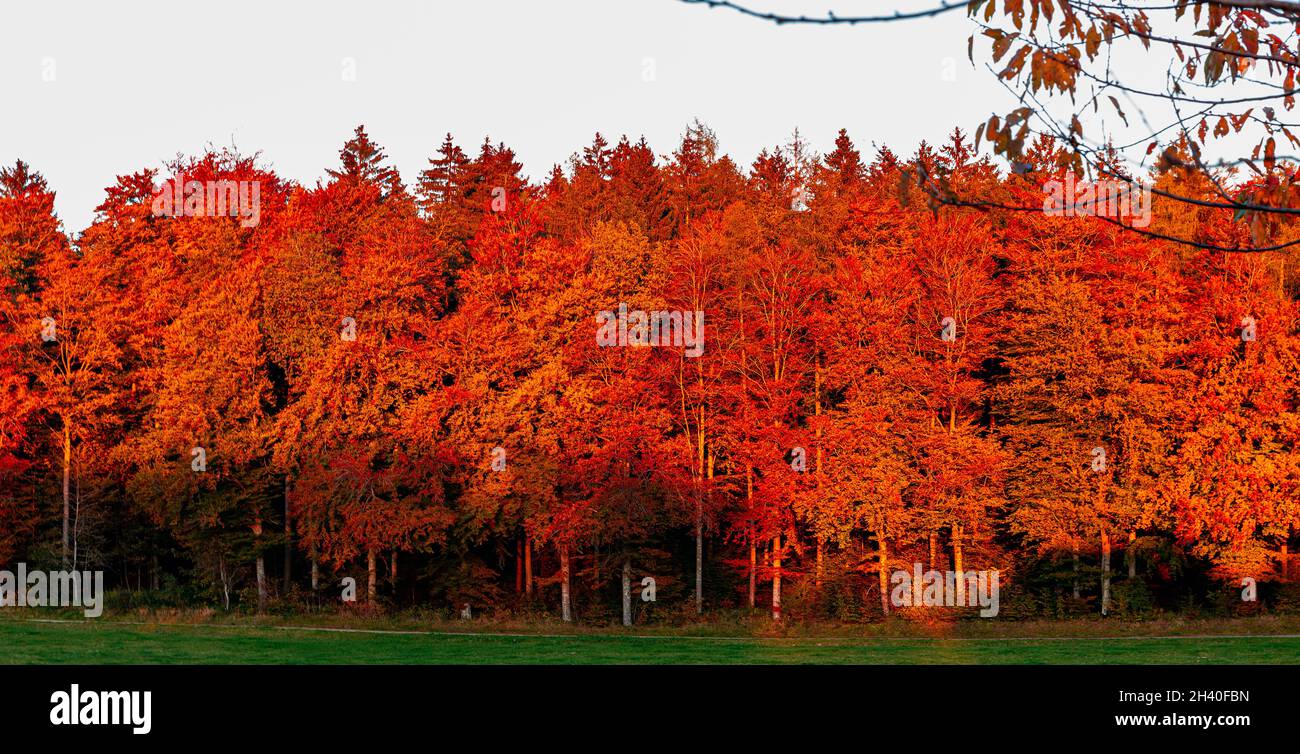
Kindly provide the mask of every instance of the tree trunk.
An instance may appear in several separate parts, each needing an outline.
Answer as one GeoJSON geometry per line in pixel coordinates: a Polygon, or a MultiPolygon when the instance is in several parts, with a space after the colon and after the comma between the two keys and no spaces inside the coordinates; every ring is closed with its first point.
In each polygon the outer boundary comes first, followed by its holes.
{"type": "Polygon", "coordinates": [[[80,469],[78,468],[75,475],[74,492],[75,503],[74,504],[72,530],[72,570],[77,570],[79,559],[78,537],[79,533],[80,511],[80,504],[81,500],[80,491],[80,469]]]}
{"type": "MultiPolygon", "coordinates": [[[[753,529],[753,524],[751,519],[749,535],[749,569],[748,602],[749,607],[752,611],[756,606],[756,586],[757,552],[756,539],[753,529]]],[[[748,507],[752,510],[753,506],[753,486],[752,467],[746,465],[746,490],[748,507]]]]}
{"type": "Polygon", "coordinates": [[[962,576],[964,565],[962,538],[963,534],[963,528],[961,524],[954,524],[952,532],[953,546],[954,570],[956,574],[955,584],[956,588],[956,604],[961,605],[967,604],[965,592],[966,582],[962,576]]]}
{"type": "Polygon", "coordinates": [[[631,598],[631,569],[630,560],[625,560],[622,569],[622,591],[623,625],[626,627],[632,625],[631,598]]]}
{"type": "Polygon", "coordinates": [[[515,593],[520,595],[523,591],[523,538],[517,539],[516,546],[515,579],[515,593]]]}
{"type": "Polygon", "coordinates": [[[703,556],[702,527],[703,521],[702,500],[697,492],[696,502],[695,523],[695,604],[697,615],[702,615],[703,611],[702,604],[702,568],[703,556]]]}
{"type": "Polygon", "coordinates": [[[1128,569],[1128,579],[1136,579],[1136,555],[1135,546],[1136,532],[1131,531],[1129,537],[1129,543],[1125,553],[1128,569]]]}
{"type": "MultiPolygon", "coordinates": [[[[697,615],[702,615],[703,611],[703,513],[701,509],[697,523],[696,560],[696,570],[697,586],[696,603],[697,615]]],[[[706,479],[707,489],[707,494],[711,510],[713,495],[712,486],[715,470],[715,456],[711,447],[707,455],[706,479]]]]}
{"type": "Polygon", "coordinates": [[[816,543],[815,562],[815,580],[814,587],[819,594],[822,586],[823,562],[823,543],[819,536],[816,543]]]}
{"type": "Polygon", "coordinates": [[[1080,565],[1080,558],[1078,545],[1077,541],[1072,541],[1072,567],[1073,571],[1072,584],[1072,593],[1073,599],[1077,601],[1081,598],[1079,577],[1080,565]]]}
{"type": "Polygon", "coordinates": [[[1285,541],[1281,546],[1281,577],[1283,582],[1288,581],[1289,562],[1288,545],[1285,541]]]}
{"type": "Polygon", "coordinates": [[[291,570],[292,554],[292,530],[289,500],[289,480],[286,475],[284,486],[284,547],[283,580],[283,592],[287,595],[290,591],[292,580],[291,570]]]}
{"type": "Polygon", "coordinates": [[[562,605],[562,618],[564,622],[572,622],[571,606],[569,550],[567,544],[559,547],[561,573],[562,605]]]}
{"type": "Polygon", "coordinates": [[[314,594],[319,589],[319,569],[316,546],[314,544],[311,548],[310,558],[311,560],[311,588],[314,594]]]}
{"type": "Polygon", "coordinates": [[[263,554],[259,552],[256,561],[256,567],[258,591],[258,605],[257,610],[258,614],[264,614],[267,598],[266,578],[265,563],[265,558],[263,554]]]}
{"type": "Polygon", "coordinates": [[[887,543],[882,527],[878,532],[878,575],[880,590],[882,613],[887,616],[890,614],[889,596],[888,559],[887,543]]]}
{"type": "Polygon", "coordinates": [[[62,524],[62,565],[66,570],[69,560],[71,498],[70,493],[71,455],[71,432],[69,424],[65,418],[63,430],[63,468],[62,489],[63,501],[62,524]]]}
{"type": "Polygon", "coordinates": [[[525,534],[525,588],[526,596],[531,597],[534,589],[534,583],[532,563],[532,551],[531,540],[525,534]]]}
{"type": "Polygon", "coordinates": [[[695,599],[697,616],[703,614],[703,578],[702,574],[703,556],[703,494],[699,485],[706,484],[706,477],[711,480],[713,469],[713,460],[710,454],[706,454],[706,448],[703,422],[701,421],[697,445],[698,461],[696,479],[695,499],[696,503],[695,521],[695,599]]]}
{"type": "Polygon", "coordinates": [[[395,593],[398,579],[398,569],[399,551],[395,550],[392,553],[390,581],[395,593]]]}
{"type": "Polygon", "coordinates": [[[772,617],[774,621],[781,621],[781,536],[779,532],[774,538],[772,555],[773,567],[772,608],[772,617]]]}
{"type": "Polygon", "coordinates": [[[1110,569],[1111,543],[1107,532],[1102,530],[1101,535],[1101,612],[1103,616],[1108,615],[1110,599],[1110,569]]]}
{"type": "Polygon", "coordinates": [[[373,547],[367,550],[367,567],[368,571],[367,598],[368,603],[373,604],[376,596],[377,575],[376,552],[373,547]]]}
{"type": "MultiPolygon", "coordinates": [[[[225,613],[230,611],[230,585],[223,555],[218,555],[218,564],[219,576],[221,581],[223,594],[223,601],[225,613]]],[[[128,588],[129,586],[129,578],[128,580],[128,588]]]]}
{"type": "MultiPolygon", "coordinates": [[[[821,443],[822,431],[819,423],[815,431],[815,482],[819,500],[822,484],[822,447],[821,443]]],[[[815,585],[816,596],[819,600],[823,581],[823,539],[819,534],[815,534],[816,538],[815,585]]],[[[821,413],[821,368],[820,361],[815,359],[814,403],[815,407],[815,416],[820,417],[821,413]]]]}
{"type": "Polygon", "coordinates": [[[261,548],[261,536],[263,532],[262,524],[260,518],[253,523],[254,545],[256,552],[256,576],[258,597],[257,610],[259,615],[265,612],[267,596],[266,574],[264,553],[261,548]]]}

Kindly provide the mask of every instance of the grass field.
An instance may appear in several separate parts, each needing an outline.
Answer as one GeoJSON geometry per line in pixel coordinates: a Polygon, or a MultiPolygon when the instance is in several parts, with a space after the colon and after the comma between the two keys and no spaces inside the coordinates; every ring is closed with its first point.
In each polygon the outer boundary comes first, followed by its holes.
{"type": "MultiPolygon", "coordinates": [[[[1258,634],[1258,625],[1224,621],[1207,626],[1184,626],[1180,636],[1142,636],[1131,633],[1142,624],[1118,626],[1123,635],[1099,634],[1096,622],[1073,626],[1080,635],[1070,636],[1071,624],[1052,624],[1054,634],[1044,637],[1041,626],[1019,625],[1021,636],[1007,635],[978,637],[858,636],[728,637],[668,632],[630,635],[601,630],[563,635],[537,633],[467,632],[462,629],[424,631],[393,628],[341,628],[243,623],[126,622],[124,618],[66,622],[11,617],[0,619],[0,664],[790,664],[1300,664],[1300,634],[1258,634]],[[1186,628],[1211,629],[1202,635],[1187,635],[1186,628]]],[[[1169,633],[1168,626],[1146,627],[1169,633]]]]}

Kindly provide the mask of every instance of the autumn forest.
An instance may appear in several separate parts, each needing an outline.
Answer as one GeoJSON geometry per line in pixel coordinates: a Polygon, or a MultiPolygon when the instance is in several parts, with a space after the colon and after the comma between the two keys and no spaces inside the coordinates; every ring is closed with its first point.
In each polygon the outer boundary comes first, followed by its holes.
{"type": "Polygon", "coordinates": [[[995,165],[960,131],[907,157],[839,133],[833,152],[816,155],[798,133],[743,166],[727,156],[709,127],[696,121],[666,154],[641,140],[596,137],[565,164],[531,180],[506,144],[433,141],[427,170],[404,177],[360,126],[314,187],[277,177],[267,157],[214,149],[116,179],[85,230],[66,229],[54,213],[55,187],[23,161],[0,172],[0,561],[104,571],[116,605],[204,606],[243,613],[330,608],[538,614],[587,623],[693,620],[697,614],[750,609],[776,620],[878,621],[891,612],[889,574],[898,569],[999,571],[1003,618],[1300,609],[1290,556],[1300,518],[1300,257],[1295,248],[1246,253],[1251,231],[1228,210],[1162,196],[1212,197],[1205,174],[1170,166],[1142,177],[1157,189],[1143,230],[1101,217],[1032,211],[1069,163],[1051,140],[1039,139],[1014,171],[995,165]],[[914,176],[938,177],[969,206],[937,204],[914,176]],[[1259,603],[1240,600],[1244,578],[1259,582],[1259,603]],[[355,603],[341,602],[341,581],[359,585],[355,603]]]}

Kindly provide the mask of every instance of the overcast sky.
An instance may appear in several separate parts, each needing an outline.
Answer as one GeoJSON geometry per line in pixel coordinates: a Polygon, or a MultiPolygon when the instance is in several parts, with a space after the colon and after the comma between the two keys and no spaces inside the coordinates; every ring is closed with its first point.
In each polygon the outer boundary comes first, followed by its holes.
{"type": "MultiPolygon", "coordinates": [[[[17,2],[4,7],[6,42],[0,49],[0,163],[22,158],[44,174],[58,194],[57,209],[70,232],[84,229],[114,176],[161,164],[178,153],[196,154],[209,144],[257,152],[284,177],[311,184],[337,162],[337,151],[357,124],[365,124],[410,184],[448,130],[472,154],[487,134],[515,149],[528,175],[538,178],[601,132],[610,138],[645,135],[659,155],[672,151],[687,123],[697,116],[717,131],[723,149],[746,167],[760,149],[783,143],[797,126],[819,152],[829,150],[838,129],[844,126],[869,158],[874,142],[909,155],[921,140],[940,141],[958,124],[969,133],[989,114],[1011,110],[1010,96],[983,70],[973,70],[965,55],[970,26],[960,10],[931,19],[857,27],[783,27],[673,0],[523,0],[296,2],[229,0],[221,2],[17,2]]],[[[807,3],[753,0],[759,7],[825,13],[807,3]]],[[[896,7],[882,3],[848,2],[833,6],[841,14],[896,7]]]]}

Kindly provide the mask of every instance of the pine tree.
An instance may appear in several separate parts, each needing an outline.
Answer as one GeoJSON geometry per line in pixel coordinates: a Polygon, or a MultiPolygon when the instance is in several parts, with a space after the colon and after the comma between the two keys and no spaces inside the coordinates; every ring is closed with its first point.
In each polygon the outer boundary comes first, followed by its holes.
{"type": "Polygon", "coordinates": [[[421,209],[428,216],[438,215],[457,204],[464,190],[465,175],[469,160],[462,150],[454,142],[452,136],[449,132],[439,147],[438,158],[429,160],[430,167],[421,172],[417,191],[418,202],[421,209]]]}
{"type": "Polygon", "coordinates": [[[355,130],[353,138],[349,140],[339,152],[341,167],[337,169],[327,169],[327,174],[333,178],[353,185],[366,183],[379,186],[385,194],[400,193],[403,189],[400,177],[396,169],[385,165],[386,157],[382,148],[370,140],[363,125],[358,125],[355,130]]]}

